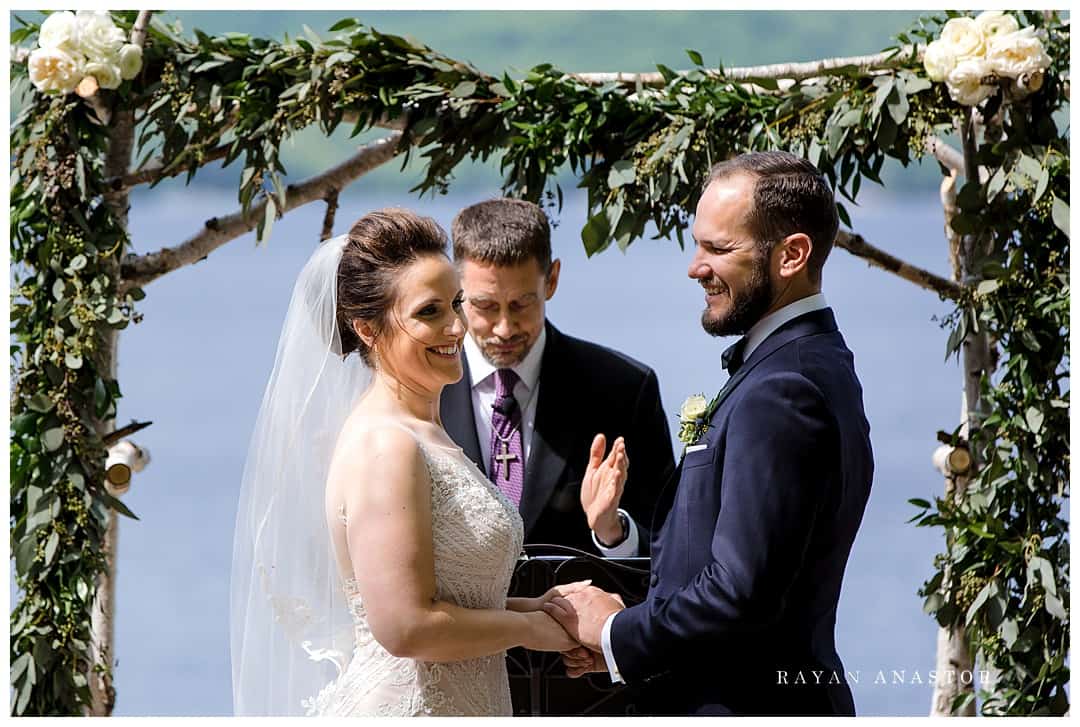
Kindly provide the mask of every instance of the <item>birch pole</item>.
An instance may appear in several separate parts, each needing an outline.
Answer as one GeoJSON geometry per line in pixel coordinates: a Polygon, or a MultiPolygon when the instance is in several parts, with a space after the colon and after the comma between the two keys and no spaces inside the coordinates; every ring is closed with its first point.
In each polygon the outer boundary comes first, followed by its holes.
{"type": "MultiPolygon", "coordinates": [[[[965,497],[967,483],[978,471],[981,464],[976,447],[970,444],[976,435],[985,408],[981,396],[981,378],[993,370],[991,346],[985,329],[968,330],[962,344],[963,386],[961,396],[961,439],[969,444],[970,469],[962,473],[949,473],[946,478],[945,497],[958,502],[965,497]]],[[[938,629],[936,665],[938,675],[933,694],[930,716],[954,716],[951,708],[953,700],[962,694],[974,692],[975,661],[965,629],[961,626],[938,629]],[[960,677],[965,671],[973,677],[966,685],[960,677]],[[953,678],[940,679],[943,673],[953,678]]],[[[955,282],[974,289],[981,279],[981,263],[985,255],[984,241],[976,234],[960,236],[952,230],[951,221],[957,213],[956,198],[956,173],[942,183],[942,200],[945,216],[945,231],[948,240],[955,282]]],[[[970,108],[960,128],[963,150],[965,183],[981,183],[976,157],[975,116],[970,108]]],[[[975,716],[975,700],[972,699],[955,716],[975,716]]],[[[946,579],[954,575],[946,573],[946,579]]]]}
{"type": "MultiPolygon", "coordinates": [[[[116,562],[118,539],[118,514],[110,507],[104,545],[105,569],[98,577],[91,622],[91,671],[87,678],[92,700],[89,715],[94,716],[111,716],[115,705],[115,691],[112,672],[114,649],[116,562]]],[[[134,111],[122,107],[102,120],[110,124],[109,146],[105,162],[106,176],[124,176],[129,168],[134,140],[134,111]]],[[[105,326],[99,334],[96,365],[104,378],[116,380],[118,376],[117,362],[119,330],[105,326]]],[[[105,199],[119,225],[126,231],[128,220],[128,190],[120,189],[106,194],[105,199]]],[[[131,43],[143,47],[152,11],[141,10],[131,32],[131,43]]],[[[108,261],[107,271],[115,290],[120,284],[120,261],[114,257],[108,261]]],[[[115,420],[94,418],[96,432],[103,438],[115,429],[115,420]]],[[[103,100],[96,94],[88,100],[101,117],[103,100]]]]}

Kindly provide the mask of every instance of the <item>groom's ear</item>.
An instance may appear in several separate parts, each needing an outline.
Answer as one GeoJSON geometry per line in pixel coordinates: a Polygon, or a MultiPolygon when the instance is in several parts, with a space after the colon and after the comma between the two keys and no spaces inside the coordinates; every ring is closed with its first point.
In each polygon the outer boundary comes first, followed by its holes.
{"type": "Polygon", "coordinates": [[[778,273],[781,278],[791,278],[807,270],[808,265],[813,246],[810,237],[804,233],[794,233],[783,239],[777,246],[778,264],[778,273]]]}

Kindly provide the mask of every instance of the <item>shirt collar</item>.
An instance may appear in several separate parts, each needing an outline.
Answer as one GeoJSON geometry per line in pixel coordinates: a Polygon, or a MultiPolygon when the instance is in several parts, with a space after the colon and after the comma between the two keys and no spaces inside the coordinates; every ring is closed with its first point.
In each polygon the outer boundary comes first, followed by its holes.
{"type": "MultiPolygon", "coordinates": [[[[546,344],[546,326],[545,324],[529,352],[523,360],[511,368],[530,391],[534,389],[538,381],[543,354],[546,344]]],[[[471,334],[466,334],[464,344],[464,349],[469,368],[471,387],[475,387],[493,375],[497,369],[483,355],[471,334]]]]}
{"type": "Polygon", "coordinates": [[[743,353],[743,360],[748,359],[752,352],[770,335],[783,325],[799,316],[828,307],[823,293],[817,293],[797,300],[775,311],[754,324],[746,335],[746,343],[743,353]]]}

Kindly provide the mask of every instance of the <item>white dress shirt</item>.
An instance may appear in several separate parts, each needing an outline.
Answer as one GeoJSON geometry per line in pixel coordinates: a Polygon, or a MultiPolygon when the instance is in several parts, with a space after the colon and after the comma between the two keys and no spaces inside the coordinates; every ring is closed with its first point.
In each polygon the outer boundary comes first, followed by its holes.
{"type": "MultiPolygon", "coordinates": [[[[470,388],[475,425],[486,470],[490,466],[490,444],[492,433],[491,417],[496,395],[496,368],[483,355],[470,334],[464,337],[464,349],[470,376],[470,388]]],[[[540,369],[547,336],[545,327],[524,359],[510,368],[519,376],[512,393],[522,411],[522,430],[523,466],[527,465],[530,454],[540,387],[540,369]]],[[[636,523],[627,512],[619,508],[618,512],[626,516],[629,526],[627,539],[612,548],[604,547],[592,533],[593,541],[603,555],[610,557],[636,556],[640,538],[636,523]]]]}
{"type": "MultiPolygon", "coordinates": [[[[743,361],[747,360],[755,349],[770,335],[783,325],[801,315],[826,308],[827,303],[823,294],[818,293],[799,299],[760,319],[746,334],[746,343],[743,354],[743,361]]],[[[607,618],[603,626],[601,636],[601,646],[607,667],[613,683],[623,681],[614,658],[610,634],[613,621],[619,612],[615,612],[607,618]]]]}

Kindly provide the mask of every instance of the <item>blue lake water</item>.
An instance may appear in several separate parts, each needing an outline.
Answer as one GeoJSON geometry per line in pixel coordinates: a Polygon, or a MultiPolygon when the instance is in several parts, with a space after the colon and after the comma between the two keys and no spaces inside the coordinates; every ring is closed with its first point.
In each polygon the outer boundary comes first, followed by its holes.
{"type": "MultiPolygon", "coordinates": [[[[119,543],[116,628],[118,715],[220,715],[232,713],[228,634],[228,584],[237,489],[252,425],[270,368],[295,275],[318,241],[323,207],[313,204],[279,220],[267,244],[256,248],[252,235],[233,241],[203,261],[150,284],[140,308],[146,319],[122,333],[120,351],[121,421],[150,419],[154,425],[136,436],[154,459],[124,499],[142,520],[122,519],[119,543]]],[[[939,533],[904,524],[915,510],[906,499],[933,496],[944,484],[930,463],[937,429],[952,430],[959,418],[961,377],[956,361],[943,362],[946,335],[932,319],[951,310],[947,302],[837,249],[825,268],[824,290],[852,351],[863,386],[876,457],[875,485],[847,572],[837,622],[838,649],[849,673],[859,714],[924,716],[929,710],[936,629],[915,595],[939,547],[939,533]]],[[[615,248],[587,260],[578,236],[584,213],[584,198],[569,192],[554,235],[555,254],[564,261],[559,290],[549,305],[549,318],[565,332],[613,347],[652,365],[659,374],[664,404],[674,423],[679,404],[689,393],[713,394],[723,383],[719,354],[732,340],[710,338],[699,327],[703,291],[685,276],[690,254],[669,241],[638,241],[624,255],[615,248]]],[[[945,276],[949,273],[936,188],[890,197],[875,189],[864,191],[862,207],[851,209],[854,229],[902,258],[945,276]]],[[[206,218],[235,209],[233,190],[172,187],[137,194],[132,201],[131,222],[136,248],[144,252],[175,244],[195,232],[206,218]]],[[[495,194],[496,189],[460,192],[433,200],[383,192],[362,180],[343,196],[336,232],[371,208],[410,206],[448,226],[457,208],[495,194]]],[[[717,660],[738,659],[738,654],[717,653],[717,660]]]]}

